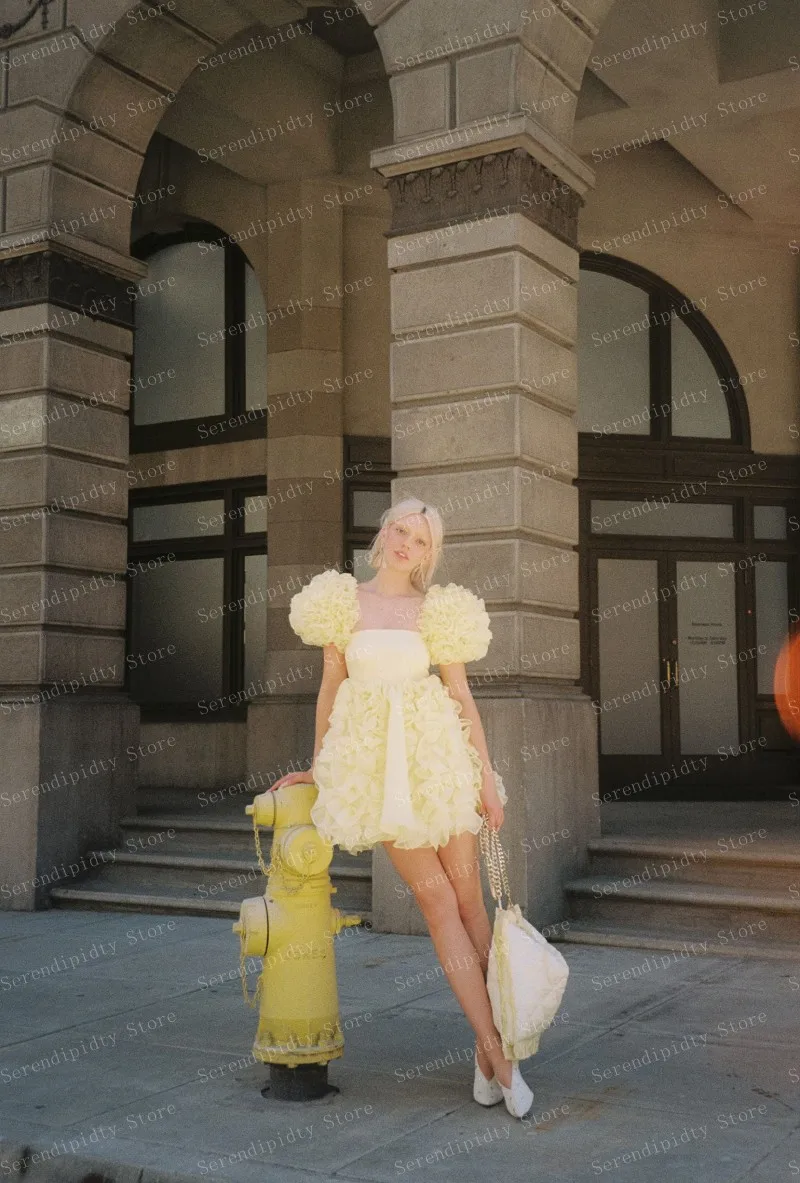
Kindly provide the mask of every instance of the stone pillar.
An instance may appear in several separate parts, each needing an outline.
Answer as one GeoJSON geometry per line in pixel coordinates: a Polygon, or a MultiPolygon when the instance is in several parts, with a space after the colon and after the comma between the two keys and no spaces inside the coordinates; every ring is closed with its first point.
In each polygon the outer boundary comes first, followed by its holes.
{"type": "MultiPolygon", "coordinates": [[[[127,557],[128,382],[132,349],[132,309],[125,289],[147,270],[129,256],[132,201],[148,142],[178,89],[204,52],[249,25],[252,16],[224,6],[172,17],[168,9],[142,22],[122,19],[131,8],[129,0],[104,0],[101,23],[81,1],[34,9],[28,5],[10,5],[0,36],[0,138],[6,150],[0,163],[0,648],[0,908],[31,909],[45,902],[48,887],[70,881],[84,870],[79,859],[91,848],[117,845],[117,820],[133,808],[133,774],[126,748],[138,740],[138,712],[122,693],[125,649],[125,573],[127,557]]],[[[275,0],[279,20],[296,6],[275,0]]]]}
{"type": "Polygon", "coordinates": [[[304,646],[288,624],[289,600],[315,572],[342,563],[343,493],[341,480],[335,478],[343,465],[342,324],[342,301],[323,298],[323,289],[343,283],[343,209],[324,200],[336,188],[333,182],[306,181],[269,186],[267,216],[286,219],[292,209],[303,213],[273,236],[270,245],[267,303],[271,310],[300,304],[300,310],[274,323],[269,330],[267,453],[268,541],[267,689],[248,708],[248,773],[255,778],[255,788],[288,770],[306,766],[313,753],[315,704],[322,671],[321,650],[304,646]],[[310,309],[300,303],[312,299],[310,309]]]}
{"type": "MultiPolygon", "coordinates": [[[[576,423],[577,215],[586,180],[584,167],[565,150],[556,173],[535,158],[527,145],[402,173],[395,172],[391,150],[373,154],[373,164],[388,172],[394,212],[391,238],[393,465],[399,472],[394,496],[414,493],[440,507],[447,525],[446,557],[437,581],[455,580],[483,595],[492,618],[493,642],[487,659],[469,668],[491,755],[510,792],[503,837],[510,856],[513,896],[537,926],[557,922],[567,913],[561,884],[586,868],[586,842],[598,835],[596,719],[579,686],[578,562],[577,433],[576,423]]],[[[424,932],[416,906],[399,884],[381,849],[374,857],[373,914],[376,929],[424,932]]]]}
{"type": "Polygon", "coordinates": [[[124,279],[50,248],[8,253],[0,262],[0,665],[0,744],[4,753],[0,777],[0,908],[30,910],[45,901],[48,885],[64,885],[84,870],[79,857],[90,848],[116,845],[119,819],[133,809],[133,773],[125,749],[138,735],[138,711],[121,691],[124,679],[127,536],[128,378],[132,336],[124,279]]]}
{"type": "MultiPolygon", "coordinates": [[[[575,245],[578,191],[566,184],[557,204],[531,200],[562,183],[524,150],[519,148],[389,178],[395,216],[391,235],[393,466],[400,472],[393,491],[396,497],[414,493],[439,507],[446,522],[445,557],[436,582],[457,581],[483,596],[491,614],[493,641],[486,659],[469,667],[492,758],[508,788],[510,800],[503,837],[509,853],[515,898],[538,926],[565,916],[562,882],[585,869],[586,843],[599,832],[599,815],[591,795],[597,788],[595,715],[579,687],[578,561],[577,434],[574,417],[577,393],[575,357],[578,257],[575,245]]],[[[422,931],[415,904],[400,892],[382,851],[376,854],[373,899],[374,925],[383,930],[422,931]]]]}
{"type": "MultiPolygon", "coordinates": [[[[361,10],[374,27],[390,80],[394,106],[394,144],[371,153],[371,165],[386,178],[394,206],[387,260],[391,271],[393,466],[399,473],[394,495],[413,492],[439,506],[446,520],[446,559],[436,579],[463,583],[484,597],[492,618],[493,640],[487,659],[468,668],[493,760],[511,796],[502,837],[510,855],[513,894],[534,924],[545,925],[567,914],[561,884],[586,868],[586,842],[598,833],[596,719],[579,687],[577,451],[575,358],[578,210],[594,174],[568,147],[582,76],[599,23],[613,0],[561,0],[522,7],[513,0],[439,0],[373,0],[361,10]]],[[[424,932],[418,911],[380,849],[374,855],[373,914],[376,929],[424,932]]]]}

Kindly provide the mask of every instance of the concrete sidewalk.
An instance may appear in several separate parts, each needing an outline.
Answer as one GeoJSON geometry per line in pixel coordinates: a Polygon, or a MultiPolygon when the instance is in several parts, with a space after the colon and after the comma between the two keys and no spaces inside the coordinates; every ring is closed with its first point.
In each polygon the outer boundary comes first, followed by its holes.
{"type": "Polygon", "coordinates": [[[0,1173],[28,1182],[96,1180],[138,1183],[214,1177],[251,1183],[258,1181],[457,1179],[462,1183],[496,1178],[573,1183],[604,1178],[621,1183],[687,1181],[774,1183],[800,1176],[800,962],[706,957],[698,948],[680,953],[561,944],[572,971],[559,1018],[522,1069],[535,1093],[533,1112],[522,1123],[509,1118],[503,1105],[483,1110],[471,1098],[473,1039],[426,939],[346,930],[337,941],[341,1010],[346,1042],[344,1059],[332,1062],[329,1076],[341,1092],[311,1105],[279,1102],[260,1095],[270,1070],[250,1056],[257,1015],[244,1005],[238,974],[238,944],[229,920],[58,910],[34,914],[0,914],[0,1173]],[[52,1151],[43,1162],[34,1151],[52,1151]]]}

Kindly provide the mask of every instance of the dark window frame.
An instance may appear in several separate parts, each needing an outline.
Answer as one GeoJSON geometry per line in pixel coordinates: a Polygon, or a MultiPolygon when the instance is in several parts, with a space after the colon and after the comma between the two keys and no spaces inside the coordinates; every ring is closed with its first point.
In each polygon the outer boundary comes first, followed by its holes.
{"type": "MultiPolygon", "coordinates": [[[[737,368],[717,332],[700,310],[681,317],[702,344],[725,387],[720,391],[726,399],[731,425],[731,440],[671,435],[671,409],[668,416],[651,416],[650,436],[608,435],[598,439],[592,432],[579,432],[579,488],[581,688],[591,699],[600,691],[597,640],[588,612],[596,597],[596,563],[599,558],[657,557],[672,563],[676,553],[701,560],[712,554],[732,562],[763,551],[766,560],[787,562],[790,634],[800,630],[800,623],[791,615],[800,608],[800,559],[791,519],[800,520],[800,457],[753,452],[746,398],[737,368]],[[732,539],[591,533],[591,501],[604,499],[641,501],[645,496],[657,496],[694,480],[706,480],[706,492],[683,502],[732,503],[734,531],[732,539]],[[787,514],[787,539],[755,539],[753,510],[757,503],[783,507],[787,514]],[[751,477],[734,482],[719,476],[744,464],[757,466],[751,477]]],[[[680,304],[685,298],[682,293],[653,273],[623,259],[589,252],[581,255],[580,268],[599,271],[639,286],[649,293],[651,314],[680,304]]],[[[745,739],[755,727],[764,734],[779,727],[773,696],[757,692],[757,667],[751,662],[740,679],[740,728],[745,739]]],[[[650,403],[671,403],[671,353],[668,326],[650,325],[650,403]]],[[[737,573],[737,638],[745,648],[756,642],[755,574],[747,568],[737,573]]],[[[797,760],[780,735],[768,747],[762,760],[773,759],[777,768],[794,768],[797,760]]],[[[718,793],[713,789],[681,789],[678,795],[698,799],[718,793]]],[[[733,795],[746,790],[748,771],[735,764],[733,771],[744,778],[745,789],[732,788],[733,795]]]]}
{"type": "MultiPolygon", "coordinates": [[[[250,497],[267,495],[262,478],[190,483],[167,488],[161,487],[131,491],[128,533],[128,563],[144,561],[173,553],[176,561],[218,557],[223,558],[223,579],[222,602],[226,604],[243,596],[245,589],[245,557],[255,554],[268,554],[267,531],[246,531],[245,501],[250,497]],[[143,505],[162,505],[222,498],[225,521],[222,534],[168,538],[149,541],[132,541],[133,509],[143,505]]],[[[222,678],[221,697],[244,690],[244,611],[225,613],[222,622],[222,678]]],[[[246,719],[247,703],[236,704],[203,714],[197,701],[170,701],[138,703],[143,720],[178,721],[225,721],[246,719]]],[[[126,634],[133,644],[133,595],[128,591],[126,634]]],[[[130,672],[126,666],[124,690],[130,695],[130,672]]],[[[129,590],[133,579],[128,575],[129,590]]]]}
{"type": "Polygon", "coordinates": [[[342,511],[345,570],[354,574],[354,551],[369,546],[377,531],[377,527],[355,527],[353,509],[354,493],[361,490],[388,492],[391,501],[391,482],[397,476],[391,465],[391,438],[379,436],[345,436],[343,442],[345,473],[349,469],[364,469],[345,476],[342,482],[342,511]]]}
{"type": "MultiPolygon", "coordinates": [[[[246,357],[247,335],[226,333],[224,342],[225,410],[218,415],[173,420],[152,424],[135,424],[135,391],[133,395],[130,419],[130,450],[132,454],[234,442],[266,437],[268,415],[267,407],[246,408],[246,357]],[[210,429],[207,438],[200,435],[201,426],[210,429]],[[242,417],[244,422],[233,424],[229,421],[242,417]]],[[[252,266],[240,246],[226,239],[223,231],[206,222],[189,222],[179,231],[167,233],[151,233],[138,240],[132,248],[132,255],[144,262],[155,253],[170,246],[204,242],[213,243],[224,252],[225,268],[224,317],[226,329],[246,319],[246,269],[252,266]]]]}
{"type": "Polygon", "coordinates": [[[659,323],[667,311],[678,307],[688,299],[676,288],[654,273],[625,259],[598,252],[581,252],[579,265],[581,270],[598,272],[631,284],[646,292],[649,298],[649,315],[656,321],[648,327],[650,367],[650,404],[651,414],[649,435],[611,434],[598,441],[592,432],[579,432],[581,446],[598,445],[602,447],[680,449],[690,452],[712,448],[732,451],[749,450],[751,446],[749,415],[737,368],[722,339],[702,312],[694,309],[680,316],[681,321],[692,331],[707,354],[725,388],[719,391],[726,401],[732,434],[729,440],[708,437],[678,436],[672,434],[672,388],[671,341],[672,322],[659,323]],[[671,409],[664,415],[651,412],[667,403],[671,409]]]}

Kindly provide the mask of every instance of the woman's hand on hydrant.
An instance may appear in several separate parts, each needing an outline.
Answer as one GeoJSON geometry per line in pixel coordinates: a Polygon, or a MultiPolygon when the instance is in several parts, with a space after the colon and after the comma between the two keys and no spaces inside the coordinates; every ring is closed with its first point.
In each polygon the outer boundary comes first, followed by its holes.
{"type": "Polygon", "coordinates": [[[499,830],[503,823],[504,817],[504,807],[496,789],[493,772],[484,773],[481,795],[482,812],[488,825],[493,829],[499,830]]]}
{"type": "Polygon", "coordinates": [[[313,770],[308,770],[304,772],[301,771],[288,773],[279,779],[271,786],[269,791],[275,791],[284,786],[301,783],[314,783],[313,778],[313,770]]]}

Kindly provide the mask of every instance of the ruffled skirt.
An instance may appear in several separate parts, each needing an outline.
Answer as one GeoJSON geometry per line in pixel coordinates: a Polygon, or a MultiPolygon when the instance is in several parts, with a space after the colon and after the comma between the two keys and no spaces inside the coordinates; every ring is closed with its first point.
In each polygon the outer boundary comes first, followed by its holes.
{"type": "MultiPolygon", "coordinates": [[[[340,686],[329,718],[329,727],[314,765],[318,797],[312,809],[312,819],[322,836],[354,855],[383,841],[393,841],[402,849],[444,846],[451,837],[467,831],[477,834],[483,822],[478,808],[483,780],[481,757],[469,739],[470,721],[462,717],[459,706],[435,674],[402,681],[402,716],[413,824],[397,824],[388,829],[382,825],[390,701],[384,685],[377,681],[345,679],[340,686]]],[[[494,774],[500,798],[505,803],[508,798],[499,772],[494,774]]]]}

